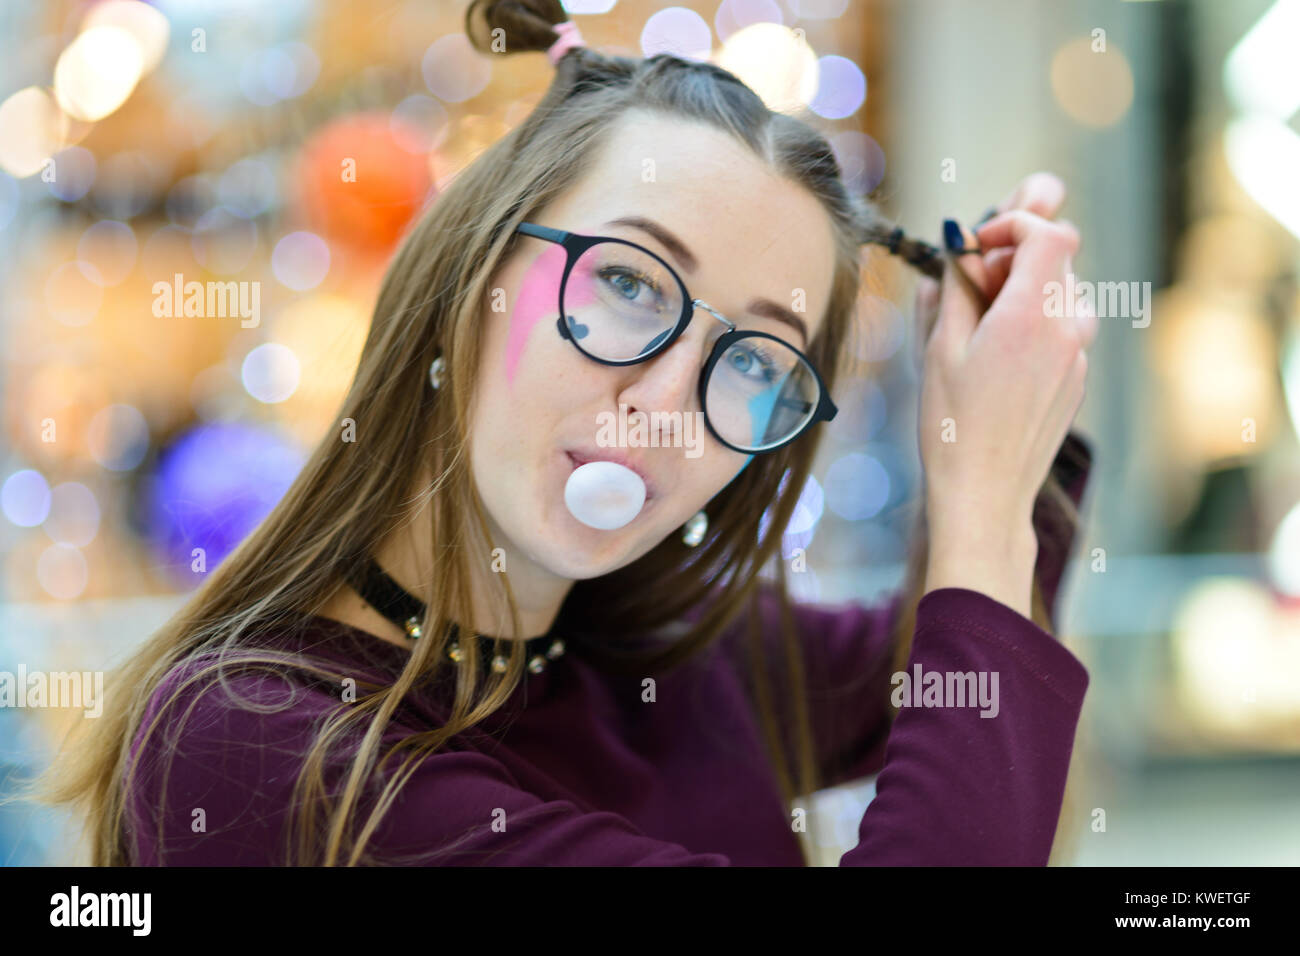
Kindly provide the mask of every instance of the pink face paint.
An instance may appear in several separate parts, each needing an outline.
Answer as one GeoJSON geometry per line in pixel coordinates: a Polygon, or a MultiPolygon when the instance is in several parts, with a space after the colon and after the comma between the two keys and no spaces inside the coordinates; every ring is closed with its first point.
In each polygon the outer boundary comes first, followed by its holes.
{"type": "Polygon", "coordinates": [[[506,380],[512,384],[517,364],[525,343],[538,319],[549,313],[554,314],[558,306],[558,290],[566,259],[565,249],[557,244],[552,244],[535,259],[522,280],[510,321],[505,358],[506,380]]]}
{"type": "MultiPolygon", "coordinates": [[[[547,316],[557,316],[559,288],[567,258],[566,250],[558,244],[553,244],[536,258],[521,282],[515,307],[511,315],[506,348],[505,365],[507,382],[512,384],[516,369],[526,342],[538,320],[547,316]]],[[[576,269],[566,290],[566,305],[571,311],[591,302],[594,294],[589,282],[581,281],[576,269]]]]}

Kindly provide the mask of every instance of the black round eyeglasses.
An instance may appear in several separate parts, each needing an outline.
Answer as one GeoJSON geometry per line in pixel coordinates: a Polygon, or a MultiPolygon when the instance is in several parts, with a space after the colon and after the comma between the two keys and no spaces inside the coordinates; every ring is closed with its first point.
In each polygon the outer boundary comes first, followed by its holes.
{"type": "Polygon", "coordinates": [[[707,429],[724,446],[748,454],[771,452],[789,443],[818,421],[831,421],[838,411],[816,369],[802,352],[777,336],[757,330],[743,330],[705,302],[690,295],[678,274],[658,255],[632,241],[611,237],[582,235],[525,222],[515,227],[517,232],[561,245],[568,253],[559,288],[557,331],[585,356],[601,364],[619,366],[643,363],[665,351],[685,332],[697,308],[703,308],[729,328],[715,342],[701,372],[697,390],[707,429]]]}

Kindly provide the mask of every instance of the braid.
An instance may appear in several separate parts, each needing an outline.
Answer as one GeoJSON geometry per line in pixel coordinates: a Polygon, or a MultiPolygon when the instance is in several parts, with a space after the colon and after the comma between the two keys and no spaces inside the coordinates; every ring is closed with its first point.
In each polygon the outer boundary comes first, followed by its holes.
{"type": "Polygon", "coordinates": [[[863,229],[862,243],[884,246],[892,254],[898,256],[924,274],[937,280],[941,279],[944,266],[941,251],[935,246],[924,241],[907,236],[902,227],[892,227],[880,221],[874,221],[863,229]]]}

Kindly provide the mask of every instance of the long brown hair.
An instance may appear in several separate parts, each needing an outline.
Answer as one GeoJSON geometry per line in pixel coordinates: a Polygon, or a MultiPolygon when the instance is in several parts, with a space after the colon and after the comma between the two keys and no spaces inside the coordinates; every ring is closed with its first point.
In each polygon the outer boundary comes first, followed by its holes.
{"type": "MultiPolygon", "coordinates": [[[[168,711],[188,684],[258,667],[283,674],[287,658],[240,638],[261,629],[286,626],[319,609],[341,584],[343,568],[367,555],[427,500],[434,541],[492,545],[466,452],[471,397],[481,344],[481,313],[495,273],[514,247],[514,226],[558,197],[579,177],[614,118],[637,106],[702,121],[729,132],[782,175],[802,185],[823,203],[837,237],[833,286],[823,325],[808,355],[833,387],[858,295],[864,242],[884,246],[931,274],[937,274],[931,248],[903,236],[864,199],[847,191],[827,139],[805,124],[767,108],[756,94],[725,69],[664,54],[637,60],[577,47],[562,57],[546,95],[526,119],[456,176],[409,233],[386,272],[355,378],[337,416],[355,429],[355,442],[328,436],[317,446],[291,488],[258,528],[205,580],[180,611],[115,674],[103,716],[79,728],[33,791],[48,802],[74,804],[87,816],[93,865],[133,864],[123,820],[133,773],[131,742],[168,724],[168,711]],[[151,694],[178,664],[194,671],[143,727],[151,694]],[[434,392],[426,373],[438,353],[446,360],[446,385],[434,392]],[[418,501],[408,496],[423,468],[436,478],[418,501]]],[[[672,535],[638,560],[608,575],[575,583],[560,612],[559,630],[598,667],[639,675],[665,670],[703,650],[748,607],[754,702],[787,806],[820,788],[805,697],[803,660],[790,613],[779,547],[817,448],[811,436],[757,458],[710,502],[709,534],[696,549],[672,535]],[[789,678],[788,710],[777,705],[754,601],[759,570],[772,567],[782,616],[780,668],[789,678]],[[701,615],[672,643],[609,645],[613,635],[652,635],[697,607],[701,615]],[[757,502],[767,502],[770,520],[760,540],[757,502]],[[793,749],[782,728],[793,726],[793,749]]],[[[377,862],[366,843],[420,760],[503,705],[523,675],[522,649],[515,643],[506,674],[481,674],[474,635],[459,634],[466,656],[456,671],[454,697],[446,724],[410,736],[381,754],[381,735],[415,684],[446,669],[450,622],[471,620],[469,547],[435,548],[424,631],[397,680],[338,708],[313,741],[296,782],[285,862],[353,865],[377,862]],[[328,754],[355,736],[341,793],[327,794],[324,777],[328,754]],[[399,748],[404,756],[367,815],[362,799],[399,748]]],[[[487,53],[499,27],[508,53],[545,50],[558,37],[551,26],[568,18],[558,0],[472,1],[465,26],[477,48],[487,53]]],[[[897,643],[904,660],[921,586],[914,564],[897,643]]],[[[522,636],[508,574],[493,575],[516,636],[522,636]]],[[[301,659],[297,665],[335,682],[346,678],[319,660],[301,659]]],[[[913,552],[924,569],[924,539],[913,552]]]]}

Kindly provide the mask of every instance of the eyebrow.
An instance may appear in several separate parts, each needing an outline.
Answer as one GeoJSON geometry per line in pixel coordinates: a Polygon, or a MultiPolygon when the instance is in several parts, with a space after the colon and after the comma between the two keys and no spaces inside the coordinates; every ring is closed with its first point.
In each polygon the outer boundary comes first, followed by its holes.
{"type": "MultiPolygon", "coordinates": [[[[604,226],[626,226],[638,229],[646,233],[663,245],[686,272],[692,274],[698,270],[698,261],[682,241],[658,222],[643,216],[626,216],[607,221],[604,226]]],[[[810,338],[805,322],[791,311],[768,299],[756,298],[747,303],[746,312],[770,318],[790,326],[801,334],[806,344],[810,338]]]]}

